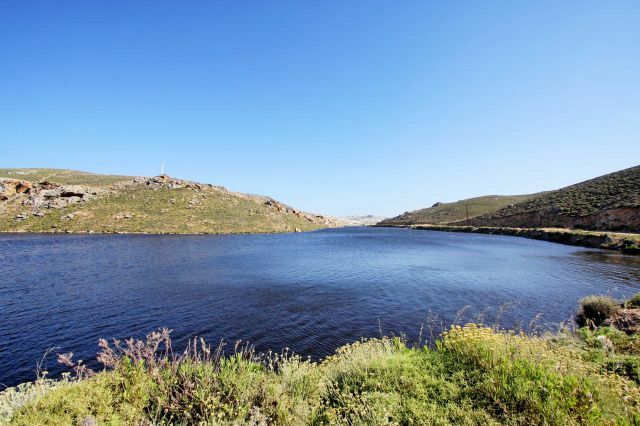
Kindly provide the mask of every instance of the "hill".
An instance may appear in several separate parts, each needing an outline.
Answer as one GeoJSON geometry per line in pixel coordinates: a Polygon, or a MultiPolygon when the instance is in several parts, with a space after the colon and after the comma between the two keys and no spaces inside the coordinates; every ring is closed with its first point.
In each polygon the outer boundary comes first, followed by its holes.
{"type": "Polygon", "coordinates": [[[467,219],[467,213],[469,218],[482,215],[499,209],[503,207],[523,201],[534,195],[519,195],[507,196],[489,195],[457,201],[449,203],[436,203],[432,207],[404,213],[398,216],[381,221],[379,225],[383,226],[390,225],[438,224],[445,224],[459,221],[467,219]]]}
{"type": "Polygon", "coordinates": [[[385,219],[385,218],[381,216],[367,215],[363,215],[359,216],[343,216],[338,219],[346,226],[367,226],[374,225],[385,219]]]}
{"type": "Polygon", "coordinates": [[[631,168],[605,175],[557,190],[543,193],[516,204],[505,206],[495,211],[467,220],[460,221],[455,224],[477,226],[498,226],[528,228],[554,227],[576,229],[599,230],[631,232],[640,232],[640,165],[631,168]]]}
{"type": "Polygon", "coordinates": [[[175,179],[165,175],[154,177],[141,177],[102,175],[70,170],[44,169],[0,169],[0,232],[84,232],[137,233],[245,233],[306,231],[337,225],[337,221],[332,218],[302,212],[268,197],[231,192],[223,187],[175,179]]]}

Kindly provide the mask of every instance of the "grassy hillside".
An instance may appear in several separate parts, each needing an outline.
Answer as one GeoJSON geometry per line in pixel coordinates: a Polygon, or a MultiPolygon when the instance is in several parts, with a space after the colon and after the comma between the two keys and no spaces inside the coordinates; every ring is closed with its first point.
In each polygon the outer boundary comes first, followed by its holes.
{"type": "Polygon", "coordinates": [[[107,176],[74,171],[46,169],[0,169],[0,178],[16,179],[33,182],[33,187],[26,192],[11,194],[6,201],[0,201],[0,231],[57,232],[135,232],[158,233],[238,233],[305,231],[335,225],[330,219],[300,212],[267,197],[253,196],[231,192],[221,187],[178,180],[170,178],[135,178],[124,176],[107,176]]]}
{"type": "Polygon", "coordinates": [[[519,203],[511,205],[473,219],[465,223],[477,226],[552,227],[561,227],[625,231],[636,232],[640,231],[640,166],[630,168],[609,174],[557,190],[544,193],[519,203]]]}
{"type": "Polygon", "coordinates": [[[508,205],[518,203],[532,197],[531,195],[525,195],[503,196],[491,195],[461,200],[456,202],[446,203],[437,203],[431,207],[409,212],[403,214],[380,222],[380,225],[402,225],[425,224],[444,224],[467,219],[467,213],[470,218],[488,213],[499,209],[508,205]]]}
{"type": "Polygon", "coordinates": [[[265,425],[402,424],[511,425],[637,424],[640,420],[640,337],[637,333],[640,320],[639,295],[622,306],[604,296],[584,299],[577,318],[584,327],[574,332],[528,336],[472,324],[452,327],[430,346],[409,346],[398,338],[370,339],[339,348],[335,354],[318,363],[284,352],[271,356],[259,356],[245,348],[227,355],[195,338],[186,355],[173,355],[168,330],[151,333],[145,341],[108,342],[101,339],[98,358],[108,370],[94,374],[65,354],[58,358],[76,375],[58,382],[44,380],[0,393],[0,419],[12,425],[55,424],[242,424],[265,425]]]}
{"type": "Polygon", "coordinates": [[[131,176],[110,175],[104,175],[85,172],[72,170],[58,169],[34,168],[30,169],[4,169],[0,168],[0,178],[7,178],[23,180],[34,182],[48,181],[64,185],[83,185],[101,187],[106,187],[115,183],[125,181],[131,179],[131,176]]]}
{"type": "Polygon", "coordinates": [[[382,221],[378,225],[412,225],[429,224],[442,225],[446,224],[481,227],[542,228],[561,228],[627,232],[640,232],[640,165],[557,190],[522,196],[486,196],[463,200],[453,203],[438,203],[430,208],[407,212],[399,216],[382,221]]]}

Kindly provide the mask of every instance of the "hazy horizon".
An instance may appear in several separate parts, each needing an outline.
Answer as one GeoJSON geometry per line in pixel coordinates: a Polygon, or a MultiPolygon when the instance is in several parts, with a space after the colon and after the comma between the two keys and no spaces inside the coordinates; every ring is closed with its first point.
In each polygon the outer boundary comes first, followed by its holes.
{"type": "Polygon", "coordinates": [[[445,202],[486,195],[516,195],[552,190],[640,164],[640,2],[505,2],[408,2],[403,4],[323,2],[319,4],[294,2],[258,3],[136,1],[118,4],[75,1],[4,1],[0,29],[0,168],[40,167],[74,169],[103,174],[158,175],[163,161],[168,174],[185,179],[222,185],[234,191],[267,195],[300,209],[334,216],[367,215],[391,216],[445,202]]]}

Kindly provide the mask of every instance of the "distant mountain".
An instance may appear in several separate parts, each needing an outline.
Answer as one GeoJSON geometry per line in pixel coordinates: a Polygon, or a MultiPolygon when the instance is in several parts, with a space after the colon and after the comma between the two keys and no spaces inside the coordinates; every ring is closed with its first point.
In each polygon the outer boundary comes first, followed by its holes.
{"type": "Polygon", "coordinates": [[[504,196],[491,195],[467,199],[449,203],[443,203],[439,202],[430,207],[410,212],[406,212],[398,216],[381,221],[379,225],[383,226],[390,225],[440,224],[444,224],[464,220],[491,212],[512,204],[518,203],[534,196],[535,195],[524,195],[504,196]]]}
{"type": "Polygon", "coordinates": [[[519,203],[507,206],[492,212],[467,220],[460,221],[455,224],[479,226],[530,227],[556,227],[580,229],[632,232],[640,232],[640,165],[631,168],[605,175],[557,190],[544,193],[519,203]]]}
{"type": "Polygon", "coordinates": [[[332,218],[303,212],[281,203],[269,197],[231,192],[224,187],[181,180],[167,176],[141,177],[102,175],[70,170],[48,169],[0,169],[0,231],[25,232],[131,232],[154,233],[242,233],[304,231],[339,225],[338,221],[332,218]]]}
{"type": "Polygon", "coordinates": [[[368,215],[364,215],[362,216],[346,216],[338,218],[344,226],[365,226],[374,225],[382,221],[386,218],[381,216],[368,215]]]}

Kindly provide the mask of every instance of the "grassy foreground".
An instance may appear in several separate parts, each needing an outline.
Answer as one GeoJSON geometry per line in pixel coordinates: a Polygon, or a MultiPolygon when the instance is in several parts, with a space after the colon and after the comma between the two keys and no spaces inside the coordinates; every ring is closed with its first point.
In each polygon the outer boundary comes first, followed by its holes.
{"type": "Polygon", "coordinates": [[[65,355],[59,358],[76,372],[58,383],[45,380],[0,394],[0,419],[15,425],[52,424],[469,424],[638,424],[640,420],[640,340],[636,334],[627,334],[604,322],[623,309],[606,298],[590,298],[583,303],[579,316],[585,326],[577,331],[535,336],[497,330],[474,324],[454,326],[430,347],[410,347],[398,338],[369,339],[339,348],[334,355],[317,364],[286,352],[260,357],[248,349],[236,348],[232,356],[223,356],[222,346],[213,349],[200,340],[194,340],[184,354],[173,355],[168,330],[151,333],[145,341],[107,342],[101,339],[99,359],[108,369],[95,374],[65,355]],[[600,315],[601,306],[607,311],[600,315]]]}

